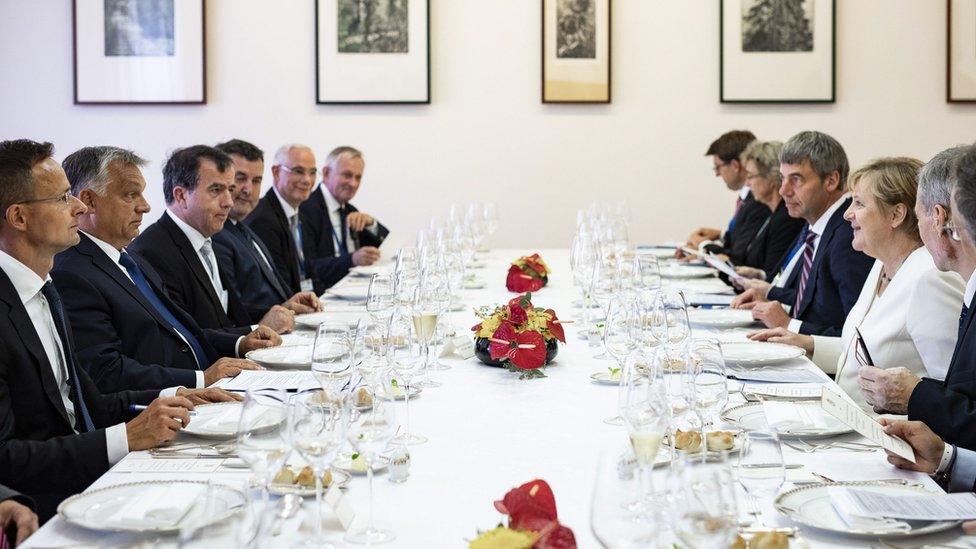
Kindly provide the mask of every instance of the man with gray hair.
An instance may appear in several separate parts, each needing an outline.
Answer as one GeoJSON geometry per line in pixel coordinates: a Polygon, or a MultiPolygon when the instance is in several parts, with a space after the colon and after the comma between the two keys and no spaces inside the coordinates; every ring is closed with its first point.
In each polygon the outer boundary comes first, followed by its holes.
{"type": "MultiPolygon", "coordinates": [[[[965,280],[970,280],[976,268],[976,259],[965,252],[957,230],[952,221],[951,198],[956,185],[954,165],[970,147],[963,146],[944,150],[931,159],[920,171],[915,211],[917,216],[920,235],[925,246],[932,256],[938,270],[956,272],[965,280]]],[[[874,406],[876,411],[903,414],[907,412],[910,398],[921,379],[902,367],[882,369],[865,365],[859,371],[859,386],[867,401],[874,406]]],[[[966,324],[961,317],[960,332],[966,324]]],[[[932,381],[941,384],[937,379],[932,381]]]]}
{"type": "Polygon", "coordinates": [[[308,221],[307,227],[316,247],[313,267],[322,290],[333,285],[344,277],[353,266],[370,265],[376,262],[380,256],[379,247],[390,232],[372,216],[360,211],[350,203],[355,196],[361,184],[365,166],[363,154],[355,148],[341,145],[330,152],[322,169],[322,182],[309,199],[301,205],[301,210],[308,221]]]}
{"type": "MultiPolygon", "coordinates": [[[[803,243],[797,255],[797,263],[784,287],[752,287],[733,300],[733,307],[752,309],[754,318],[761,321],[769,328],[778,328],[808,335],[840,336],[847,315],[857,300],[874,260],[852,248],[853,228],[844,218],[844,214],[851,202],[846,188],[849,165],[845,150],[832,136],[816,131],[803,131],[789,139],[780,154],[780,170],[783,176],[780,191],[791,217],[804,219],[807,223],[800,237],[803,243]],[[789,314],[783,306],[791,308],[789,314]]],[[[782,336],[775,330],[767,330],[756,335],[759,340],[782,336]]]]}
{"type": "MultiPolygon", "coordinates": [[[[146,183],[140,169],[146,162],[131,151],[115,147],[84,147],[66,157],[62,164],[72,188],[72,194],[89,208],[79,217],[80,242],[56,256],[52,277],[62,294],[73,331],[79,364],[87,371],[101,391],[112,392],[129,389],[161,389],[172,386],[205,387],[222,378],[234,376],[243,369],[258,369],[254,362],[235,358],[238,335],[219,330],[205,330],[169,296],[154,268],[126,248],[138,234],[143,216],[151,210],[144,196],[146,183]]],[[[242,339],[241,352],[272,344],[259,335],[270,329],[263,327],[242,339]]]]}

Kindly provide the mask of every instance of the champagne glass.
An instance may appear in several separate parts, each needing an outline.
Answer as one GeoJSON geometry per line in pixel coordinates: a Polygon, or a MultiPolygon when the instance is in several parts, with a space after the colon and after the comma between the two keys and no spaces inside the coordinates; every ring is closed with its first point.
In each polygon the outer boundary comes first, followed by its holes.
{"type": "Polygon", "coordinates": [[[288,410],[288,432],[292,446],[311,466],[315,476],[316,504],[315,536],[306,542],[306,546],[321,547],[334,547],[326,540],[322,527],[322,477],[329,469],[338,451],[345,441],[345,428],[346,416],[343,404],[330,400],[323,390],[314,390],[296,394],[288,410]]]}
{"type": "MultiPolygon", "coordinates": [[[[626,393],[622,414],[641,474],[640,503],[646,506],[654,493],[652,471],[661,443],[670,426],[671,416],[667,400],[659,385],[650,378],[631,374],[625,389],[626,393]]],[[[630,368],[634,369],[641,353],[634,353],[629,360],[633,361],[630,368]]],[[[647,520],[646,516],[639,520],[647,520]]]]}
{"type": "Polygon", "coordinates": [[[395,303],[394,284],[394,277],[386,274],[375,273],[371,277],[369,283],[366,304],[366,310],[373,319],[379,321],[383,321],[388,320],[395,303]]]}
{"type": "Polygon", "coordinates": [[[311,371],[330,398],[340,398],[349,387],[349,383],[352,371],[353,336],[347,324],[329,321],[319,324],[313,346],[311,360],[311,371]]]}
{"type": "Polygon", "coordinates": [[[398,382],[398,386],[402,386],[405,394],[404,432],[395,437],[394,441],[403,445],[415,445],[425,443],[428,439],[421,435],[411,433],[410,418],[410,393],[415,380],[421,375],[424,369],[424,358],[419,341],[415,334],[415,329],[411,318],[397,313],[390,324],[390,337],[393,342],[387,349],[387,362],[390,372],[398,382]]]}
{"type": "Polygon", "coordinates": [[[442,272],[432,269],[423,272],[416,290],[412,304],[412,309],[414,328],[414,334],[420,343],[424,362],[424,379],[417,385],[423,387],[439,387],[442,383],[430,379],[428,371],[430,360],[430,344],[435,332],[439,316],[446,311],[449,305],[451,296],[446,276],[442,272]]]}
{"type": "Polygon", "coordinates": [[[369,487],[366,526],[348,533],[344,539],[352,543],[369,545],[389,542],[395,539],[395,535],[391,530],[377,527],[374,522],[373,470],[376,458],[385,450],[393,437],[397,426],[394,402],[376,399],[371,410],[362,412],[356,418],[351,418],[347,432],[347,438],[357,453],[363,457],[366,465],[367,482],[369,487]]]}
{"type": "MultiPolygon", "coordinates": [[[[236,434],[237,450],[239,458],[247,464],[260,485],[263,505],[262,509],[266,511],[270,508],[269,497],[269,484],[284,465],[292,451],[287,432],[287,392],[277,389],[246,390],[236,434]]],[[[264,512],[253,514],[259,517],[269,514],[264,512]]],[[[260,524],[257,530],[259,534],[262,530],[260,524]]]]}
{"type": "Polygon", "coordinates": [[[755,516],[753,527],[762,528],[762,513],[759,508],[760,498],[767,498],[775,496],[785,480],[785,470],[782,452],[778,437],[775,432],[759,431],[746,432],[746,437],[739,455],[738,466],[738,480],[752,501],[750,514],[755,516]]]}

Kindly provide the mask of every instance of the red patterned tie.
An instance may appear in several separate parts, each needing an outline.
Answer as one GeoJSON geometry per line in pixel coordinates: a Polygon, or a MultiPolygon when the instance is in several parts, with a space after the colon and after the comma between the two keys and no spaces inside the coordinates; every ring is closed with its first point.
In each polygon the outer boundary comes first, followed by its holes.
{"type": "Polygon", "coordinates": [[[738,197],[736,203],[733,217],[737,216],[744,202],[742,198],[738,197]]]}
{"type": "Polygon", "coordinates": [[[805,239],[805,245],[802,258],[802,266],[794,305],[790,313],[795,319],[799,313],[799,309],[802,302],[806,286],[811,270],[814,257],[814,250],[815,240],[818,235],[810,230],[805,239]]]}

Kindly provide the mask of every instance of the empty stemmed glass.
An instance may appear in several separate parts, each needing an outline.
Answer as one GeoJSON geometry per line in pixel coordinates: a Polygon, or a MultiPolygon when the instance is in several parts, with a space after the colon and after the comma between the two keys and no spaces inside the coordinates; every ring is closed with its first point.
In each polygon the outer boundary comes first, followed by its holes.
{"type": "MultiPolygon", "coordinates": [[[[638,322],[636,302],[623,295],[618,295],[611,302],[609,307],[606,321],[607,325],[605,332],[604,343],[608,352],[616,361],[620,376],[619,383],[624,384],[624,370],[626,366],[628,356],[638,348],[638,340],[635,335],[636,323],[638,322]]],[[[604,420],[605,423],[613,425],[623,425],[623,419],[619,414],[604,420]]]]}
{"type": "Polygon", "coordinates": [[[351,543],[362,544],[375,544],[389,542],[396,538],[391,530],[377,527],[374,522],[373,469],[377,458],[387,447],[396,432],[397,422],[394,402],[375,398],[372,409],[361,412],[356,418],[351,418],[347,432],[347,438],[357,453],[365,460],[367,481],[369,489],[366,526],[348,533],[345,539],[351,543]]]}
{"type": "Polygon", "coordinates": [[[345,424],[347,417],[343,403],[331,400],[321,389],[296,394],[288,410],[288,434],[292,446],[310,465],[315,476],[316,506],[315,535],[305,545],[316,547],[334,547],[326,540],[322,527],[322,498],[323,488],[322,477],[329,469],[339,450],[345,441],[345,424]]]}
{"type": "Polygon", "coordinates": [[[311,361],[311,371],[329,397],[334,399],[343,398],[348,389],[354,361],[353,353],[354,349],[354,337],[347,324],[335,322],[323,322],[318,328],[312,350],[311,361]]]}
{"type": "Polygon", "coordinates": [[[394,315],[390,325],[390,337],[391,343],[387,350],[387,362],[390,374],[397,380],[397,385],[402,387],[404,391],[405,408],[404,419],[404,430],[394,438],[395,442],[405,445],[415,445],[425,443],[428,439],[424,436],[412,433],[410,423],[410,394],[415,380],[424,371],[424,357],[421,351],[419,341],[415,334],[415,329],[411,318],[398,313],[394,315]]]}
{"type": "Polygon", "coordinates": [[[660,290],[662,283],[659,261],[657,257],[652,254],[638,251],[634,260],[637,273],[638,286],[643,290],[660,290]]]}
{"type": "Polygon", "coordinates": [[[712,339],[694,339],[691,344],[691,357],[690,366],[695,395],[693,402],[694,407],[706,430],[710,429],[713,424],[714,417],[722,411],[728,401],[728,395],[727,372],[719,341],[712,339]]]}
{"type": "MultiPolygon", "coordinates": [[[[263,510],[269,509],[269,484],[284,465],[292,451],[287,432],[287,393],[277,389],[247,390],[242,406],[236,434],[237,450],[238,455],[249,467],[261,486],[263,510]]],[[[263,530],[259,524],[258,533],[263,530]]],[[[266,512],[256,516],[266,516],[266,512]]]]}
{"type": "Polygon", "coordinates": [[[746,437],[739,455],[737,471],[739,481],[752,501],[750,512],[754,517],[753,527],[762,528],[761,510],[759,508],[760,498],[776,496],[785,479],[785,468],[780,443],[776,433],[763,431],[752,431],[746,433],[746,437]]]}
{"type": "Polygon", "coordinates": [[[687,313],[687,307],[682,291],[663,290],[657,293],[657,301],[656,305],[659,309],[659,313],[656,317],[656,337],[660,343],[674,345],[684,342],[690,337],[691,331],[687,313]]]}
{"type": "MultiPolygon", "coordinates": [[[[600,331],[601,343],[603,339],[603,335],[608,327],[606,321],[607,311],[610,302],[618,290],[616,265],[613,260],[606,258],[601,258],[595,263],[591,285],[590,293],[599,306],[603,317],[603,329],[600,331]]],[[[594,356],[594,358],[605,359],[611,358],[604,348],[600,353],[594,356]]]]}
{"type": "Polygon", "coordinates": [[[438,319],[449,307],[451,296],[447,278],[443,273],[436,270],[429,270],[422,273],[419,283],[415,292],[411,307],[414,327],[414,334],[421,346],[424,364],[424,379],[417,385],[423,387],[440,387],[440,382],[430,379],[428,371],[430,360],[430,345],[436,329],[438,319]]]}
{"type": "Polygon", "coordinates": [[[737,509],[735,503],[734,485],[726,462],[720,459],[716,461],[703,459],[703,454],[688,454],[680,468],[680,481],[677,483],[675,529],[678,538],[690,547],[728,547],[737,533],[737,509]]]}
{"type": "Polygon", "coordinates": [[[387,274],[374,273],[370,278],[366,302],[366,310],[373,319],[379,321],[388,321],[393,309],[395,305],[394,282],[394,277],[387,274]]]}

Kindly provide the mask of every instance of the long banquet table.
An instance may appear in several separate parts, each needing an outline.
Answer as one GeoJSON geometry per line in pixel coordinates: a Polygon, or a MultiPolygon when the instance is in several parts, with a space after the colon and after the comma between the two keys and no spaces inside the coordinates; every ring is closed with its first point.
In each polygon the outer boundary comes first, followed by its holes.
{"type": "MultiPolygon", "coordinates": [[[[577,336],[578,325],[567,325],[568,344],[560,346],[558,357],[543,379],[519,380],[514,373],[480,364],[476,359],[443,358],[453,368],[431,373],[444,386],[425,390],[411,405],[411,429],[428,437],[429,443],[409,447],[412,460],[408,482],[391,484],[383,473],[374,478],[377,522],[394,530],[398,538],[386,547],[462,547],[481,530],[491,529],[504,519],[491,505],[511,488],[535,478],[545,479],[554,488],[560,521],[573,529],[580,548],[600,546],[590,528],[591,497],[600,449],[624,449],[627,439],[625,428],[605,424],[603,419],[616,413],[617,388],[591,383],[590,374],[605,370],[612,363],[592,357],[598,351],[577,336]]],[[[939,490],[927,475],[900,471],[887,464],[883,452],[850,452],[838,448],[802,454],[784,445],[784,462],[803,464],[803,468],[787,471],[787,480],[810,479],[813,471],[838,480],[863,480],[902,477],[939,490]]],[[[148,538],[88,531],[54,517],[24,547],[176,545],[175,537],[148,538]]],[[[572,284],[567,250],[539,250],[553,271],[548,285],[533,296],[534,305],[554,308],[562,319],[578,317],[580,312],[571,305],[578,295],[572,284]]],[[[513,295],[503,287],[509,260],[532,250],[495,250],[486,256],[486,267],[472,271],[488,285],[484,290],[463,290],[464,301],[471,306],[506,303],[513,295]]],[[[249,474],[245,469],[220,468],[216,473],[137,473],[117,472],[128,460],[149,459],[146,452],[133,452],[94,483],[93,488],[144,480],[187,479],[212,480],[240,487],[249,474]]],[[[801,527],[799,537],[811,546],[836,547],[870,546],[873,540],[853,540],[801,527]]],[[[346,495],[362,516],[366,512],[366,478],[354,477],[346,495]]],[[[973,541],[957,528],[951,532],[909,540],[910,545],[948,541],[968,545],[973,541]]],[[[449,315],[460,335],[477,322],[470,308],[449,315]]],[[[299,538],[301,515],[285,525],[279,546],[299,538]]],[[[343,318],[362,314],[346,303],[329,300],[326,308],[343,318]]],[[[766,502],[763,520],[766,525],[792,525],[776,513],[770,500],[766,502]]],[[[744,339],[745,329],[716,334],[724,340],[744,339]]],[[[798,359],[795,367],[820,372],[806,358],[798,359]]],[[[342,532],[333,529],[331,539],[341,546],[342,532]]],[[[230,536],[212,546],[234,546],[230,536]]],[[[340,284],[363,284],[363,279],[348,278],[340,284]]],[[[851,434],[844,439],[857,440],[861,437],[851,434]]],[[[314,499],[307,499],[306,508],[314,504],[314,499]]],[[[823,383],[834,383],[823,375],[823,383]]]]}

